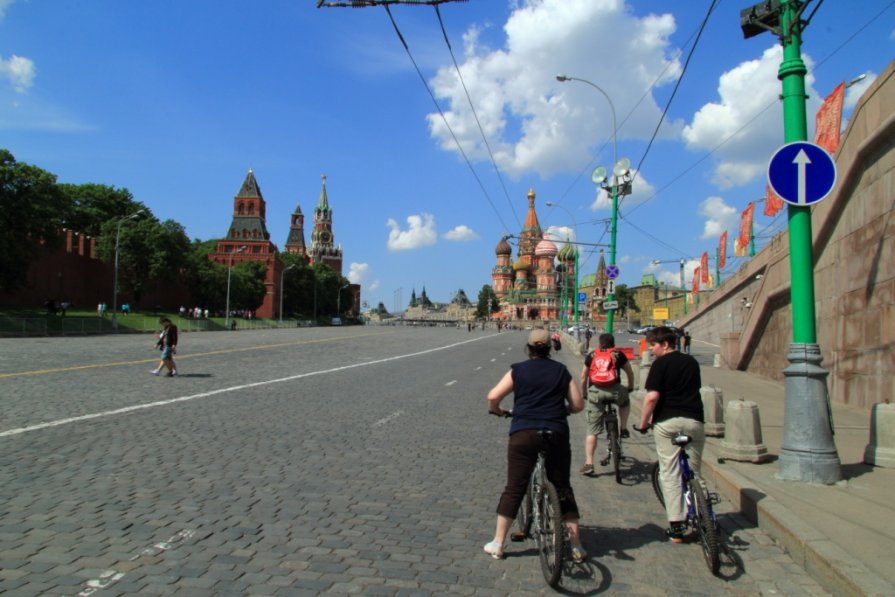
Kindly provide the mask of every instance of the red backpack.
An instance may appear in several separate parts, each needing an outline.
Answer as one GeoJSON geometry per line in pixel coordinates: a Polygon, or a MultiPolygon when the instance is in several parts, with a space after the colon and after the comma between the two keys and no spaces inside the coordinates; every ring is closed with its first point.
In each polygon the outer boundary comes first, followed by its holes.
{"type": "Polygon", "coordinates": [[[605,351],[595,350],[592,354],[591,364],[589,370],[589,378],[591,385],[603,388],[608,388],[613,386],[619,382],[619,375],[616,366],[615,358],[611,350],[605,351]]]}

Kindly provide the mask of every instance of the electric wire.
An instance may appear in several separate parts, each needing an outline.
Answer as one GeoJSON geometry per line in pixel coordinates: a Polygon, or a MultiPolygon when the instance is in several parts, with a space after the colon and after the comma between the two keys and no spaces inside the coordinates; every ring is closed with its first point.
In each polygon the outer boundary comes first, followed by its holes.
{"type": "Polygon", "coordinates": [[[519,228],[521,228],[522,224],[514,207],[509,195],[499,168],[472,101],[471,97],[452,49],[452,45],[448,37],[440,11],[438,3],[434,7],[443,36],[454,66],[463,89],[482,138],[508,204],[519,228]]]}
{"type": "Polygon", "coordinates": [[[494,211],[500,223],[504,230],[508,230],[506,225],[477,173],[452,128],[420,69],[415,59],[392,14],[388,4],[383,4],[396,33],[422,82],[452,137],[470,171],[478,184],[489,204],[494,211]]]}

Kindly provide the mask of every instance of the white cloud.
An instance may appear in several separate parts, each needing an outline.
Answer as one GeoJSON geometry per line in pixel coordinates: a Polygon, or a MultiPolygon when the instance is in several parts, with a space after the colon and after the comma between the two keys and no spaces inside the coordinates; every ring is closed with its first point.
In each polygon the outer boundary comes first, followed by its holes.
{"type": "MultiPolygon", "coordinates": [[[[27,58],[15,55],[13,55],[7,60],[0,59],[0,76],[9,80],[14,90],[19,93],[25,93],[33,84],[35,73],[35,69],[33,61],[27,58]]],[[[2,18],[3,5],[0,5],[0,18],[2,18]]]]}
{"type": "Polygon", "coordinates": [[[543,233],[545,237],[556,243],[560,248],[566,240],[575,241],[575,231],[572,227],[566,226],[549,226],[543,233]]]}
{"type": "Polygon", "coordinates": [[[349,267],[349,272],[347,276],[348,279],[351,283],[360,284],[367,275],[369,271],[369,264],[363,263],[352,262],[349,267]]]}
{"type": "MultiPolygon", "coordinates": [[[[782,107],[779,101],[781,89],[777,76],[782,57],[782,51],[778,43],[765,50],[759,59],[744,62],[721,75],[718,86],[719,100],[705,105],[696,112],[691,123],[684,128],[682,135],[689,149],[712,151],[717,163],[711,181],[722,189],[743,185],[765,174],[769,154],[782,143],[782,107]]],[[[814,77],[809,74],[806,78],[806,88],[809,98],[808,113],[813,114],[819,105],[818,95],[811,87],[814,77]]],[[[810,74],[812,70],[810,57],[803,55],[810,74]]]]}
{"type": "Polygon", "coordinates": [[[437,243],[437,233],[433,215],[424,213],[420,215],[411,215],[406,218],[409,228],[403,231],[394,219],[389,219],[386,225],[390,229],[387,244],[388,249],[392,251],[411,250],[437,243]]]}
{"type": "Polygon", "coordinates": [[[13,0],[0,0],[0,22],[4,19],[6,11],[10,5],[15,1],[13,0]]]}
{"type": "MultiPolygon", "coordinates": [[[[466,57],[460,69],[480,123],[500,169],[513,176],[534,171],[543,176],[580,169],[582,156],[593,155],[595,139],[601,142],[611,139],[613,131],[610,105],[586,84],[578,82],[557,83],[555,76],[559,71],[612,89],[611,99],[619,122],[625,121],[618,137],[648,138],[662,113],[651,96],[638,105],[642,95],[657,79],[661,84],[673,81],[682,68],[676,56],[669,56],[669,37],[677,27],[671,14],[638,17],[620,0],[543,0],[518,3],[504,27],[505,42],[500,50],[482,46],[478,28],[471,28],[464,37],[466,57]],[[594,60],[593,56],[612,56],[613,60],[594,60]]],[[[489,160],[488,153],[454,65],[441,68],[430,83],[437,97],[447,102],[445,117],[464,150],[472,159],[489,160]]],[[[445,150],[458,152],[456,145],[439,113],[428,114],[430,133],[445,150]]],[[[611,161],[611,145],[601,145],[611,161]]],[[[666,127],[662,134],[668,135],[673,127],[666,127]]]]}
{"type": "Polygon", "coordinates": [[[726,230],[735,230],[738,225],[739,217],[739,211],[735,208],[726,204],[721,197],[714,196],[708,198],[701,203],[699,207],[699,213],[707,218],[703,230],[702,239],[717,238],[726,230]]]}
{"type": "Polygon", "coordinates": [[[447,240],[462,242],[470,241],[478,239],[479,235],[475,233],[472,229],[465,225],[459,225],[441,236],[447,240]]]}

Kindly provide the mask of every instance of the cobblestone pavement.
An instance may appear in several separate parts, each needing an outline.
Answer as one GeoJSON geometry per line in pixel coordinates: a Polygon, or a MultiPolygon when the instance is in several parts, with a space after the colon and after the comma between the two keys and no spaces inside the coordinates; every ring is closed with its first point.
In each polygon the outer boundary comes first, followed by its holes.
{"type": "MultiPolygon", "coordinates": [[[[346,328],[185,334],[178,357],[180,377],[168,379],[148,375],[156,359],[147,336],[11,340],[0,361],[0,593],[12,595],[311,595],[320,593],[382,595],[532,595],[548,593],[531,544],[510,544],[505,560],[493,560],[481,551],[493,531],[494,509],[503,484],[507,422],[486,416],[485,394],[511,363],[522,359],[525,335],[449,329],[346,328]]],[[[727,550],[719,577],[709,574],[698,544],[671,545],[663,540],[664,519],[647,477],[652,448],[651,437],[628,440],[625,483],[617,486],[610,474],[573,480],[583,515],[582,537],[590,556],[586,564],[567,568],[562,589],[572,594],[681,595],[824,595],[817,585],[761,532],[723,503],[718,507],[727,550]]],[[[581,416],[572,418],[573,451],[580,456],[585,423],[581,416]]]]}

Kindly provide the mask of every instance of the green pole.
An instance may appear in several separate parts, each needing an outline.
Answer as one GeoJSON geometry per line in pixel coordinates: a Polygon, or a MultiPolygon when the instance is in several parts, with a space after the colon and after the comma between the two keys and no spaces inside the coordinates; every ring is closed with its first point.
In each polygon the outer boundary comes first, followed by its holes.
{"type": "MultiPolygon", "coordinates": [[[[816,339],[811,217],[810,207],[789,204],[788,215],[793,341],[786,356],[790,364],[783,372],[785,381],[784,428],[779,460],[779,479],[831,484],[841,480],[841,466],[833,438],[832,418],[826,381],[828,372],[820,366],[823,358],[816,339]]],[[[807,140],[806,97],[804,79],[807,69],[801,57],[801,12],[807,0],[782,0],[780,7],[780,33],[784,56],[777,75],[781,82],[784,120],[785,143],[807,140]]]]}
{"type": "Polygon", "coordinates": [[[579,310],[578,293],[579,289],[578,282],[578,251],[576,247],[575,251],[574,264],[575,271],[574,272],[574,317],[576,329],[576,338],[580,337],[579,324],[579,310]]]}
{"type": "Polygon", "coordinates": [[[720,248],[716,248],[716,265],[715,286],[716,288],[720,286],[720,248]]]}
{"type": "MultiPolygon", "coordinates": [[[[610,247],[609,266],[615,265],[616,261],[617,216],[618,208],[618,177],[613,174],[613,184],[611,188],[611,197],[612,205],[610,227],[610,247]]],[[[606,332],[612,335],[613,331],[614,309],[607,310],[607,319],[606,332]]],[[[606,301],[614,301],[615,297],[614,292],[607,294],[606,301]]]]}
{"type": "MultiPolygon", "coordinates": [[[[797,343],[816,343],[813,277],[812,234],[810,207],[788,204],[788,221],[790,245],[791,295],[793,326],[793,340],[797,343]]],[[[783,37],[784,59],[779,68],[778,77],[782,83],[782,94],[784,117],[784,138],[786,143],[807,140],[807,121],[805,104],[806,96],[804,79],[807,69],[800,53],[801,41],[801,28],[796,15],[800,1],[785,2],[782,7],[781,22],[783,37]]]]}

